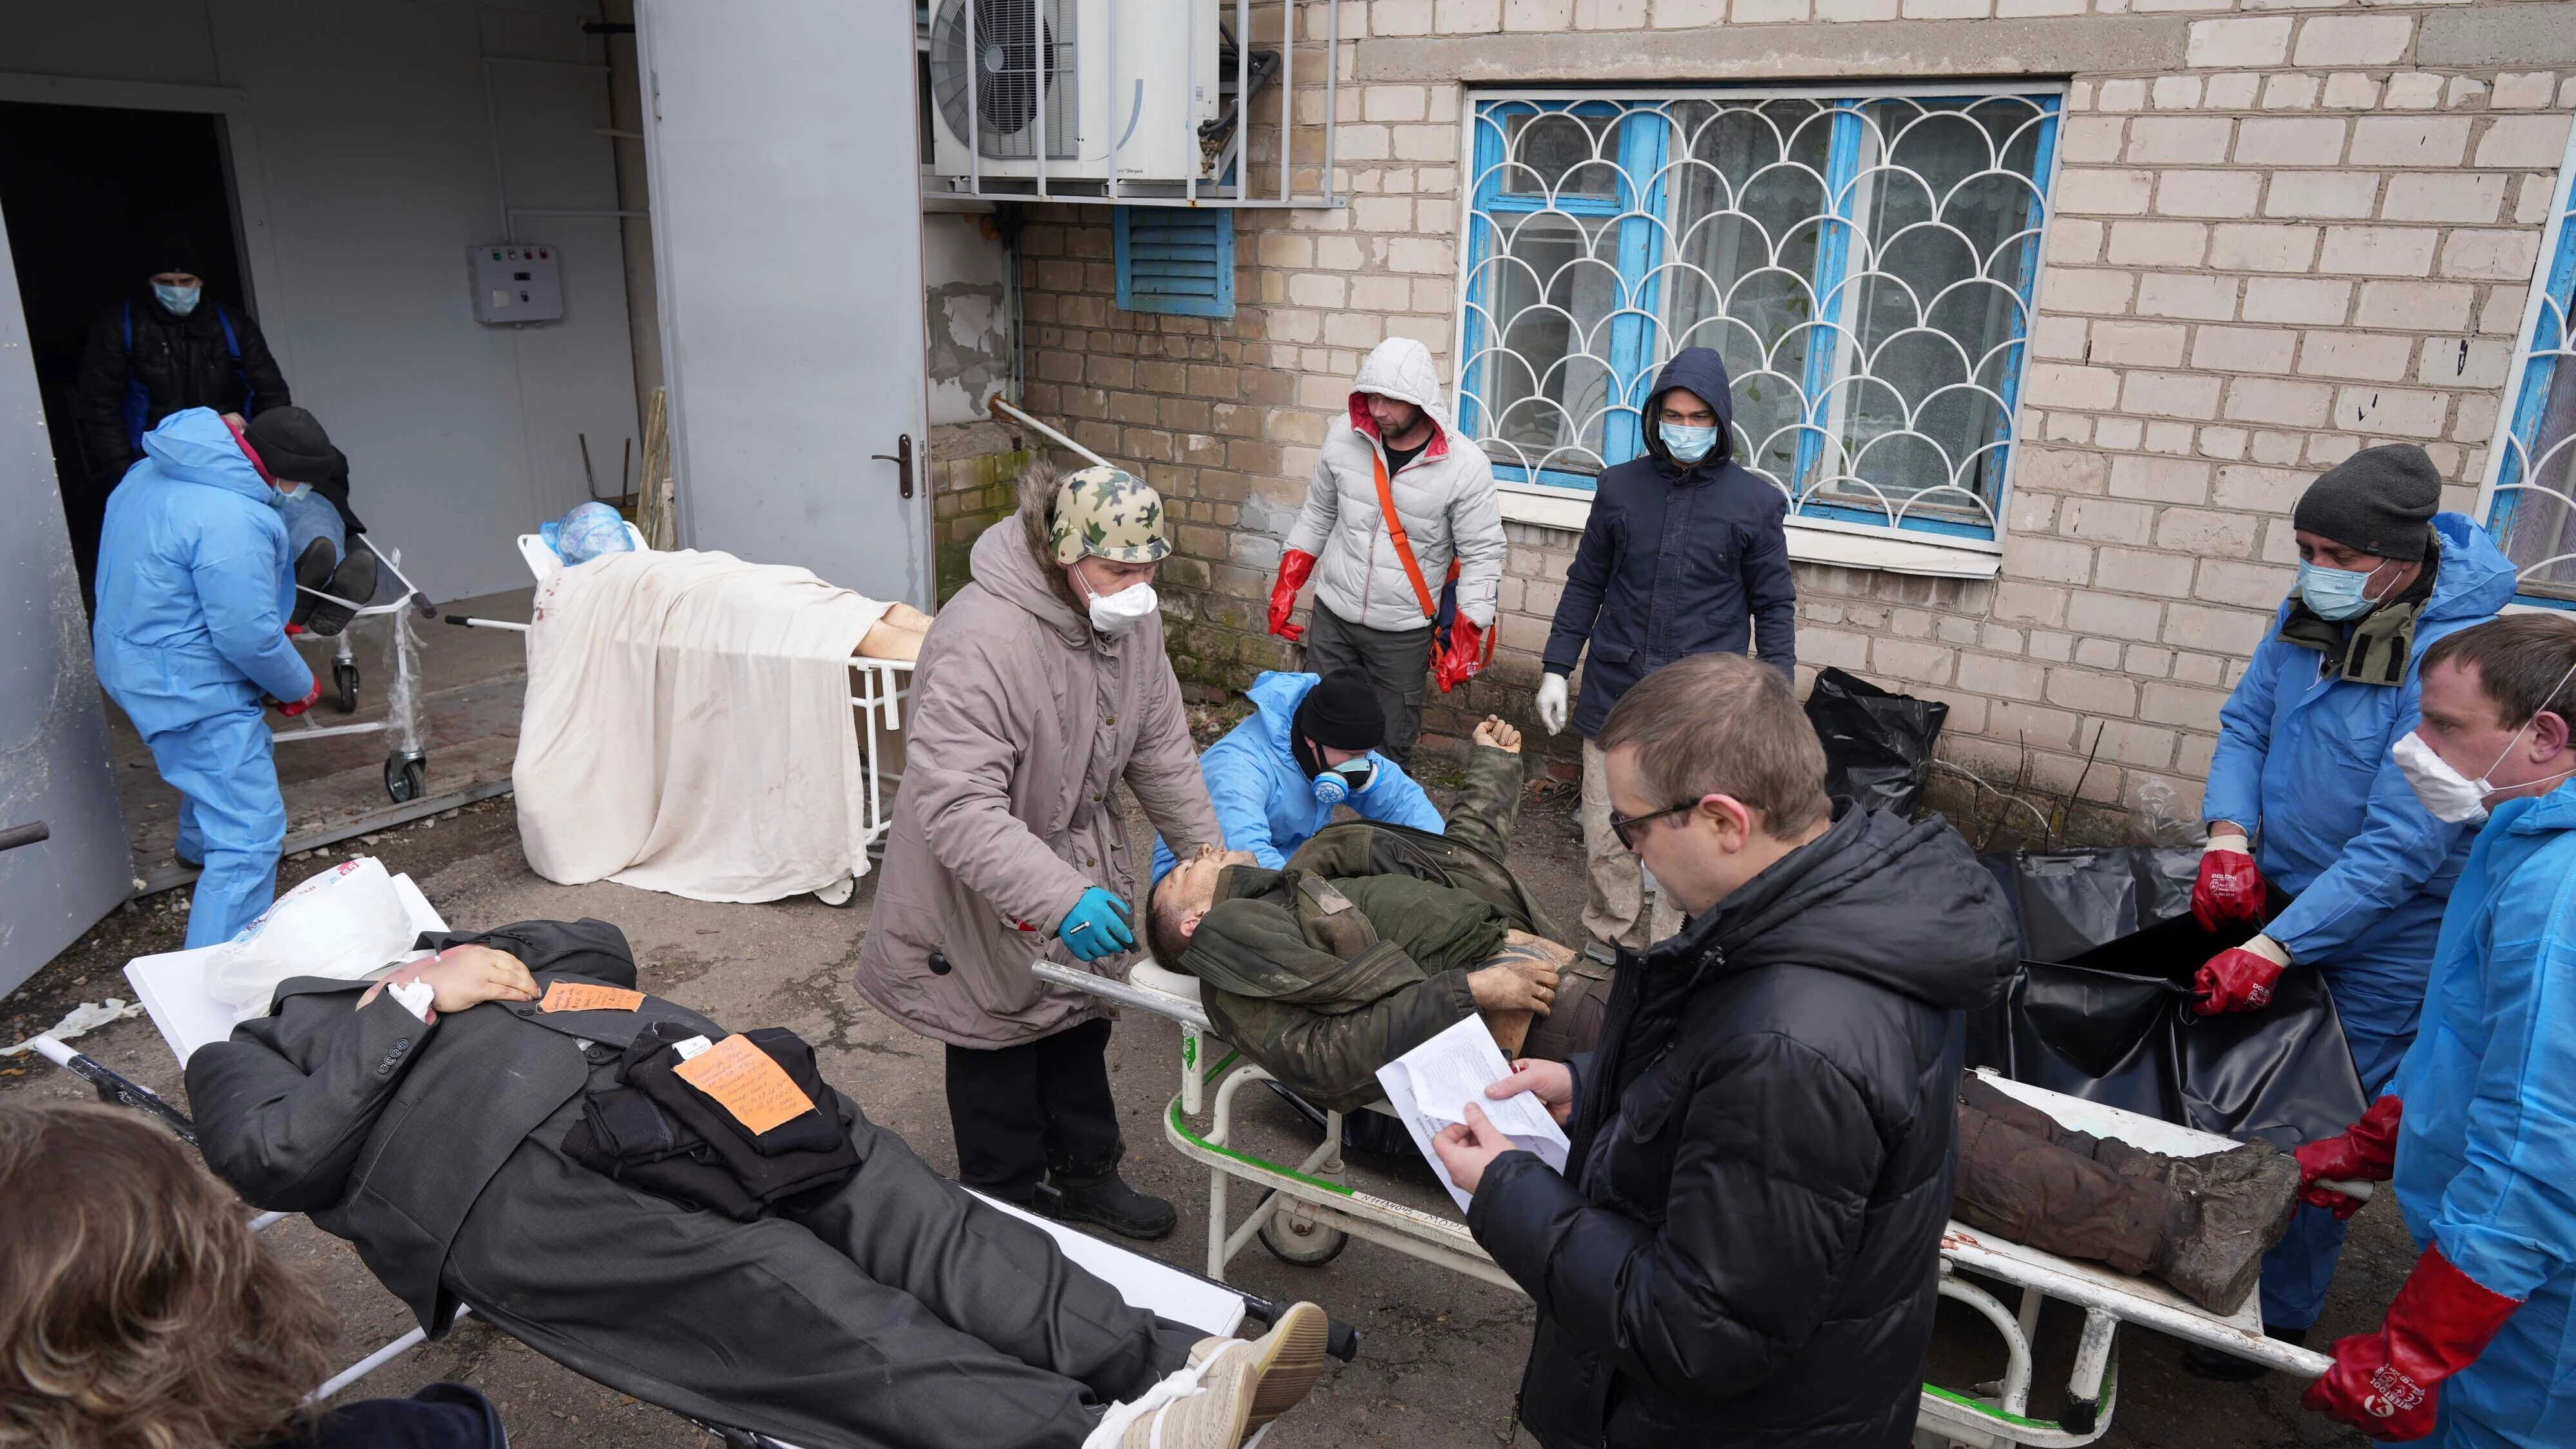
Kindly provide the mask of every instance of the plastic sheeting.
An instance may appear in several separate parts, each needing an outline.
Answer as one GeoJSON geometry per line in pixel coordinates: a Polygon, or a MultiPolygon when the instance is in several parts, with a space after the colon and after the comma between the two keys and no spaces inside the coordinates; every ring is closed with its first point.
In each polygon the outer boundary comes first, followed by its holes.
{"type": "Polygon", "coordinates": [[[1948,704],[1890,692],[1830,665],[1818,672],[1804,709],[1823,746],[1827,763],[1827,794],[1852,797],[1864,806],[1887,810],[1911,818],[1930,777],[1934,748],[1948,710],[1948,704]]]}
{"type": "Polygon", "coordinates": [[[2023,933],[2023,968],[2001,1003],[1971,1020],[1969,1059],[2030,1084],[2240,1139],[2260,1136],[2285,1149],[2345,1130],[2367,1106],[2334,1006],[2318,972],[2294,967],[2284,973],[2271,1003],[2262,1010],[2203,1018],[2191,1013],[2191,979],[2208,957],[2253,935],[2252,927],[2206,933],[2187,913],[2197,851],[2127,849],[1987,857],[2013,905],[2023,933]]]}

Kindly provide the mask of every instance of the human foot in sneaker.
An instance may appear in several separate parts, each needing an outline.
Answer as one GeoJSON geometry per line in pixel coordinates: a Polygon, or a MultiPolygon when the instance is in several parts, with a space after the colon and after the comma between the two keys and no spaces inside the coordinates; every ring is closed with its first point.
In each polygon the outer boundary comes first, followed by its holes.
{"type": "MultiPolygon", "coordinates": [[[[1319,1379],[1328,1345],[1329,1323],[1325,1311],[1310,1301],[1293,1304],[1264,1336],[1250,1344],[1258,1359],[1258,1380],[1248,1423],[1250,1428],[1258,1430],[1304,1399],[1319,1379]]],[[[1224,1338],[1202,1339],[1191,1351],[1189,1362],[1194,1365],[1241,1341],[1224,1338]]]]}

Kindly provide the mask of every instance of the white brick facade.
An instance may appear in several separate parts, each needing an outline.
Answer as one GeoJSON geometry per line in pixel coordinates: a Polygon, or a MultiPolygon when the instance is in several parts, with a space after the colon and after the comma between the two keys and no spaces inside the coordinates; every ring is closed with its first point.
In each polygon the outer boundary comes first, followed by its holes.
{"type": "MultiPolygon", "coordinates": [[[[1067,420],[1087,445],[1141,467],[1172,499],[1185,558],[1170,582],[1184,672],[1237,686],[1284,654],[1260,629],[1270,570],[1319,443],[1365,350],[1389,335],[1420,338],[1449,366],[1458,328],[1462,114],[1472,87],[1614,79],[1627,88],[1757,81],[1892,84],[2014,71],[2069,80],[1997,578],[1981,582],[1802,564],[1799,655],[1951,703],[1944,754],[1969,769],[2116,809],[2156,776],[2195,794],[2214,745],[2217,709],[2293,578],[2288,507],[2315,473],[2371,443],[2420,442],[2447,478],[2446,506],[2468,510],[2482,477],[2576,97],[2576,5],[2559,0],[2413,5],[2129,0],[1342,0],[1335,185],[1351,198],[1343,210],[1238,214],[1238,315],[1227,322],[1117,312],[1105,208],[1045,207],[1022,234],[1033,411],[1067,420]]],[[[1574,535],[1516,522],[1497,667],[1457,705],[1523,709],[1574,535]]],[[[1321,87],[1298,97],[1303,115],[1321,116],[1321,87]]]]}

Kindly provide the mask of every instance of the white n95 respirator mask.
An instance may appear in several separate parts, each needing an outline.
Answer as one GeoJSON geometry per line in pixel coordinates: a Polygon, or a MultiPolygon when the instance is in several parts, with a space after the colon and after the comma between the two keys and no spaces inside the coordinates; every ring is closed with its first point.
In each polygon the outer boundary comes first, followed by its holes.
{"type": "Polygon", "coordinates": [[[1158,611],[1158,596],[1150,584],[1140,582],[1111,594],[1090,593],[1087,610],[1091,625],[1102,634],[1112,636],[1121,635],[1158,611]]]}
{"type": "MultiPolygon", "coordinates": [[[[2446,825],[2483,823],[2490,815],[2484,800],[2499,789],[2491,783],[2492,770],[2509,756],[2531,727],[2532,720],[2525,721],[2478,779],[2468,779],[2430,747],[2419,734],[2409,730],[2392,748],[2392,757],[2427,812],[2446,825]]],[[[2572,668],[2543,698],[2553,700],[2571,678],[2576,678],[2576,668],[2572,668]]],[[[2543,779],[2560,778],[2575,771],[2563,771],[2543,779]]]]}

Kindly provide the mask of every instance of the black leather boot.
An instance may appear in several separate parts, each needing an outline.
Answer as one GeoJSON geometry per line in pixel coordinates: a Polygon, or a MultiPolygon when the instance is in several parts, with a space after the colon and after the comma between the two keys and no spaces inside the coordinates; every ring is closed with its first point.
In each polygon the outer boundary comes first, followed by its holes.
{"type": "MultiPolygon", "coordinates": [[[[324,592],[359,606],[370,603],[377,587],[379,562],[373,553],[362,544],[354,544],[321,588],[324,592]]],[[[339,634],[354,618],[354,609],[307,595],[299,595],[313,604],[306,626],[316,635],[329,637],[339,634]]]]}
{"type": "Polygon", "coordinates": [[[316,538],[310,541],[294,561],[291,570],[298,588],[289,615],[289,622],[301,627],[307,627],[319,599],[305,590],[324,588],[335,568],[334,549],[326,538],[316,538]]]}
{"type": "Polygon", "coordinates": [[[1048,1180],[1039,1191],[1040,1210],[1063,1220],[1096,1224],[1129,1239],[1152,1241],[1168,1237],[1177,1225],[1178,1212],[1172,1203],[1134,1189],[1118,1175],[1116,1167],[1120,1154],[1115,1153],[1093,1170],[1050,1166],[1048,1180]]]}

